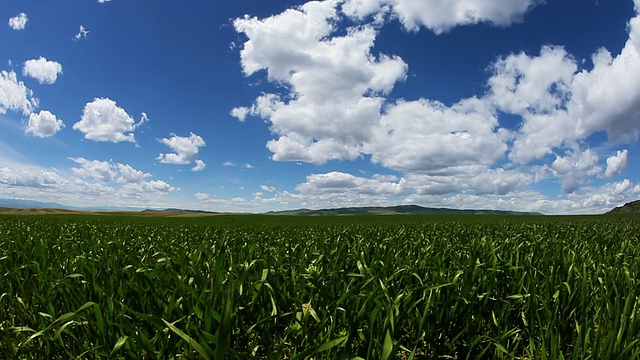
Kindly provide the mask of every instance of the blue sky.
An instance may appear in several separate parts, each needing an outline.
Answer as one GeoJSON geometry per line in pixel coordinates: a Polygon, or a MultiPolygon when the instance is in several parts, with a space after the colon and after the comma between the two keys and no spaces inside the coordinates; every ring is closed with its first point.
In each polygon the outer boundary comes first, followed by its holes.
{"type": "Polygon", "coordinates": [[[83,207],[178,208],[258,212],[284,209],[409,204],[442,207],[538,211],[551,214],[598,213],[640,197],[639,150],[640,118],[640,1],[512,0],[503,2],[424,0],[237,1],[220,4],[208,1],[120,0],[6,0],[0,7],[5,24],[0,29],[0,198],[35,200],[83,207]]]}

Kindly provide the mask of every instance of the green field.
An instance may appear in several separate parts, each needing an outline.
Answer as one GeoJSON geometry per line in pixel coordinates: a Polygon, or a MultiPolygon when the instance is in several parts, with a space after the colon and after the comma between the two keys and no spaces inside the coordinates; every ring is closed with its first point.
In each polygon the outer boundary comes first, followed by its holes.
{"type": "Polygon", "coordinates": [[[406,359],[410,358],[491,359],[640,359],[640,222],[638,217],[390,216],[295,217],[246,215],[179,218],[138,216],[50,215],[46,216],[0,216],[0,359],[157,359],[198,358],[221,359],[406,359]]]}

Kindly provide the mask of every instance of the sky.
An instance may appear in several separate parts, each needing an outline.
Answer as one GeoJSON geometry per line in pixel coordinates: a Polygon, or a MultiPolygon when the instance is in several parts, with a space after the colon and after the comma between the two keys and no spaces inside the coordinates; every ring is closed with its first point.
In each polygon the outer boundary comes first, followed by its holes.
{"type": "Polygon", "coordinates": [[[0,99],[0,198],[43,201],[88,208],[178,208],[216,211],[261,212],[286,209],[413,204],[430,207],[535,211],[547,214],[600,213],[640,197],[640,0],[473,0],[459,1],[437,0],[215,1],[193,0],[3,0],[0,9],[0,99]]]}

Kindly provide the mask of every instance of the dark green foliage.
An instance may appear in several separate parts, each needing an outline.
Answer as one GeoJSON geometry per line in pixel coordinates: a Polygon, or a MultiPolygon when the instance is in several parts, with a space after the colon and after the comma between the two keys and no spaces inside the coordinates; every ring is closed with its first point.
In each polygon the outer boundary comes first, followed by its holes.
{"type": "Polygon", "coordinates": [[[286,225],[266,224],[220,226],[147,224],[82,218],[59,220],[44,217],[2,217],[0,227],[0,358],[15,359],[119,358],[136,359],[200,358],[223,359],[320,359],[468,358],[541,359],[635,359],[640,352],[640,288],[638,281],[640,274],[640,224],[632,219],[608,218],[576,218],[536,220],[450,220],[438,222],[311,224],[286,225]]]}
{"type": "Polygon", "coordinates": [[[606,213],[608,214],[614,214],[618,215],[623,214],[636,214],[636,215],[640,213],[640,200],[638,200],[631,202],[627,203],[622,206],[617,207],[606,213]]]}

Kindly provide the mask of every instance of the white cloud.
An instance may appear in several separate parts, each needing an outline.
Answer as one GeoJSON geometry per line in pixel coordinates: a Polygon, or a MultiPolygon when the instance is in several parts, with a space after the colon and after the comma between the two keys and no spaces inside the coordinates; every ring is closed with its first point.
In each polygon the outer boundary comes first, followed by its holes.
{"type": "Polygon", "coordinates": [[[360,194],[387,196],[402,193],[404,185],[403,179],[397,182],[386,182],[355,176],[340,172],[332,172],[324,174],[314,174],[307,176],[306,182],[298,185],[295,190],[304,194],[349,194],[362,195],[360,194]]]}
{"type": "Polygon", "coordinates": [[[622,173],[627,167],[628,160],[627,159],[628,152],[626,149],[621,151],[618,150],[616,155],[609,156],[606,161],[607,166],[604,175],[607,177],[613,177],[622,173]]]}
{"type": "Polygon", "coordinates": [[[533,190],[525,190],[510,194],[506,196],[500,195],[480,195],[461,193],[446,197],[429,195],[424,196],[418,195],[412,195],[405,199],[405,203],[416,203],[426,206],[439,206],[451,208],[482,209],[494,209],[518,211],[539,212],[546,214],[592,214],[603,213],[617,206],[636,199],[640,191],[640,185],[632,183],[626,179],[620,182],[609,183],[596,187],[587,187],[564,198],[550,199],[545,195],[533,190]]]}
{"type": "Polygon", "coordinates": [[[236,107],[231,110],[230,115],[233,117],[237,118],[239,121],[244,122],[247,116],[250,112],[250,109],[246,107],[236,107]]]}
{"type": "MultiPolygon", "coordinates": [[[[157,158],[161,163],[174,164],[189,164],[195,161],[195,157],[198,153],[200,148],[206,145],[205,141],[199,136],[191,132],[189,137],[183,137],[172,134],[172,138],[167,138],[159,139],[159,141],[172,149],[175,153],[160,154],[157,158]]],[[[195,171],[201,170],[205,167],[199,168],[200,163],[196,163],[195,171]]]]}
{"type": "Polygon", "coordinates": [[[384,100],[381,96],[390,92],[396,82],[406,78],[407,65],[398,57],[381,54],[375,57],[371,52],[377,32],[372,26],[350,27],[345,34],[335,35],[334,21],[339,17],[336,11],[337,1],[308,2],[299,7],[262,20],[248,17],[234,20],[235,30],[248,36],[240,54],[243,71],[247,76],[264,69],[269,80],[286,85],[287,93],[282,95],[266,94],[257,98],[251,108],[237,108],[232,111],[239,119],[248,114],[261,117],[271,123],[271,131],[279,137],[266,145],[274,154],[272,158],[278,161],[306,161],[320,164],[333,159],[354,159],[359,155],[362,142],[370,138],[372,134],[370,130],[376,123],[384,100]]]}
{"type": "Polygon", "coordinates": [[[190,171],[197,172],[204,170],[206,168],[206,164],[201,160],[197,159],[194,161],[196,165],[190,171]]]}
{"type": "Polygon", "coordinates": [[[539,56],[531,57],[524,53],[510,55],[497,61],[492,65],[493,75],[488,81],[491,91],[490,95],[499,108],[506,112],[523,115],[530,113],[536,114],[553,112],[564,105],[573,75],[577,69],[577,64],[562,47],[544,46],[541,50],[539,56]]]}
{"type": "Polygon", "coordinates": [[[260,187],[263,191],[268,192],[273,192],[277,190],[276,188],[272,186],[262,185],[260,187]]]}
{"type": "Polygon", "coordinates": [[[582,152],[578,151],[569,151],[568,155],[564,157],[558,156],[556,158],[550,166],[557,176],[561,178],[562,190],[567,193],[572,193],[577,190],[580,186],[584,184],[592,177],[600,173],[602,170],[597,164],[599,159],[598,155],[593,151],[588,149],[582,152]]]}
{"type": "Polygon", "coordinates": [[[57,171],[47,169],[35,168],[18,169],[7,166],[0,168],[0,184],[9,186],[42,188],[46,188],[64,186],[68,183],[57,171]]]}
{"type": "MultiPolygon", "coordinates": [[[[565,203],[542,201],[544,208],[568,210],[586,196],[585,190],[593,179],[619,175],[626,167],[626,152],[610,157],[605,171],[599,164],[598,143],[589,148],[587,138],[596,132],[606,132],[612,142],[634,142],[640,137],[640,88],[635,84],[640,76],[640,14],[629,22],[629,38],[619,55],[613,56],[604,48],[593,55],[593,69],[581,64],[561,46],[544,45],[538,55],[520,53],[503,56],[491,64],[486,93],[462,99],[449,105],[430,99],[409,100],[388,98],[396,83],[405,79],[408,67],[400,57],[371,52],[383,22],[398,19],[408,29],[417,31],[424,26],[439,34],[455,26],[483,22],[503,26],[516,22],[539,0],[516,0],[506,3],[472,0],[460,2],[436,0],[415,1],[405,0],[336,0],[308,3],[264,19],[246,17],[233,21],[236,31],[247,36],[240,52],[241,66],[246,77],[262,71],[278,90],[257,97],[251,106],[233,108],[230,114],[242,121],[249,115],[267,120],[275,138],[266,143],[274,161],[298,161],[322,164],[332,160],[353,160],[367,156],[374,163],[403,174],[400,180],[375,178],[357,181],[402,184],[404,191],[424,197],[461,192],[467,197],[485,194],[496,198],[523,192],[523,188],[544,178],[559,182],[566,195],[565,203]],[[509,129],[501,124],[502,112],[521,121],[509,129]],[[354,26],[340,30],[338,25],[346,16],[354,26]]],[[[321,178],[312,178],[307,182],[315,186],[321,178]]],[[[640,2],[636,2],[636,11],[640,11],[640,2]]]]}
{"type": "Polygon", "coordinates": [[[86,29],[83,25],[80,25],[79,30],[79,31],[75,36],[74,34],[73,40],[75,41],[87,38],[90,31],[86,29]]]}
{"type": "Polygon", "coordinates": [[[534,181],[533,176],[516,170],[492,169],[473,169],[461,170],[456,174],[427,175],[423,174],[409,174],[399,179],[394,176],[374,176],[370,178],[361,177],[339,172],[309,175],[306,182],[298,185],[295,189],[302,195],[307,196],[312,195],[320,197],[326,196],[331,197],[338,196],[334,201],[352,201],[339,198],[354,198],[361,199],[365,196],[373,196],[377,198],[376,202],[381,203],[395,197],[399,199],[413,194],[420,195],[442,196],[447,194],[460,193],[507,195],[534,181]]]}
{"type": "Polygon", "coordinates": [[[323,164],[329,160],[354,160],[361,154],[361,145],[348,145],[342,144],[339,140],[329,139],[314,140],[311,138],[305,137],[294,134],[282,135],[279,139],[268,141],[267,148],[274,154],[271,158],[275,161],[301,161],[316,164],[323,164]]]}
{"type": "Polygon", "coordinates": [[[465,193],[481,195],[507,195],[515,192],[527,185],[537,181],[534,175],[520,170],[490,169],[480,166],[463,166],[458,168],[450,169],[440,174],[408,174],[406,177],[406,186],[408,193],[423,195],[442,195],[456,193],[465,193]]]}
{"type": "Polygon", "coordinates": [[[0,72],[0,114],[5,114],[7,110],[20,111],[25,115],[30,114],[32,110],[38,106],[38,99],[33,97],[33,92],[25,86],[23,82],[17,80],[16,72],[8,72],[4,70],[0,72]]]}
{"type": "Polygon", "coordinates": [[[139,122],[138,123],[134,125],[134,129],[138,128],[139,127],[143,124],[150,121],[148,115],[144,112],[141,113],[141,118],[139,122]]]}
{"type": "Polygon", "coordinates": [[[79,168],[72,168],[71,170],[74,175],[84,178],[90,177],[101,182],[110,182],[114,181],[118,173],[117,171],[117,167],[106,161],[88,160],[79,156],[78,158],[68,158],[71,160],[82,166],[79,168]]]}
{"type": "Polygon", "coordinates": [[[607,49],[601,48],[592,55],[593,68],[577,71],[576,61],[560,47],[543,47],[540,56],[530,57],[522,54],[511,56],[497,62],[494,67],[496,74],[490,81],[494,100],[505,111],[524,115],[524,122],[514,143],[509,157],[519,163],[526,163],[553,153],[563,147],[572,147],[596,132],[606,132],[610,142],[635,142],[640,136],[640,91],[634,80],[640,77],[640,16],[636,15],[628,24],[629,38],[620,53],[614,57],[607,49]]]}
{"type": "Polygon", "coordinates": [[[474,0],[462,1],[433,0],[347,0],[343,6],[343,10],[349,15],[354,17],[363,18],[373,14],[379,15],[390,12],[392,16],[398,18],[406,29],[416,31],[423,26],[438,34],[445,32],[456,26],[474,24],[484,22],[499,26],[507,26],[515,22],[520,21],[524,14],[539,2],[535,0],[521,0],[499,1],[474,0]]]}
{"type": "Polygon", "coordinates": [[[224,166],[231,167],[236,166],[236,164],[230,161],[226,161],[221,165],[224,166]]]}
{"type": "Polygon", "coordinates": [[[640,192],[640,185],[633,183],[627,179],[622,180],[622,181],[610,183],[594,188],[589,188],[585,189],[584,193],[576,197],[577,206],[572,209],[580,211],[579,205],[587,209],[594,209],[590,213],[599,212],[604,212],[612,208],[623,204],[632,200],[635,200],[640,192]]]}
{"type": "Polygon", "coordinates": [[[531,57],[523,53],[508,56],[499,60],[492,65],[493,75],[488,81],[489,88],[488,101],[492,102],[497,108],[505,112],[522,116],[524,120],[509,155],[510,159],[520,163],[525,163],[553,152],[553,148],[562,145],[567,138],[574,138],[575,128],[575,123],[559,121],[556,115],[566,104],[570,94],[570,88],[573,77],[578,65],[563,48],[559,47],[546,46],[542,48],[539,56],[531,57]]]}
{"type": "Polygon", "coordinates": [[[38,113],[39,114],[33,113],[30,114],[27,126],[25,130],[25,134],[30,134],[34,136],[43,138],[52,136],[62,129],[64,126],[63,120],[57,119],[57,117],[49,111],[43,110],[38,113]]]}
{"type": "MultiPolygon", "coordinates": [[[[426,175],[411,176],[397,181],[379,181],[336,172],[310,175],[305,183],[299,184],[296,188],[297,193],[289,194],[288,201],[294,200],[305,207],[316,208],[369,205],[374,206],[385,206],[401,204],[417,204],[428,207],[443,207],[459,209],[478,209],[540,212],[548,214],[591,213],[601,213],[621,204],[635,199],[640,193],[640,185],[632,183],[627,179],[619,182],[609,183],[596,187],[586,187],[563,198],[552,199],[534,190],[499,191],[500,187],[509,183],[527,183],[529,176],[518,172],[497,169],[488,171],[478,178],[457,178],[454,182],[462,181],[454,185],[443,183],[449,190],[436,191],[437,182],[426,175]],[[470,189],[475,187],[476,191],[460,191],[465,187],[470,189]],[[493,188],[488,192],[482,192],[482,188],[493,188]]],[[[445,182],[452,180],[444,177],[438,180],[445,182]]],[[[255,206],[261,204],[254,201],[255,206]]],[[[262,202],[268,199],[260,198],[262,202]]]]}
{"type": "Polygon", "coordinates": [[[152,175],[149,173],[145,173],[139,170],[135,169],[129,165],[122,164],[118,163],[116,165],[121,177],[117,178],[117,182],[126,183],[140,183],[144,181],[144,179],[149,177],[152,175]]]}
{"type": "MultiPolygon", "coordinates": [[[[93,207],[100,206],[106,206],[150,208],[161,208],[171,207],[171,202],[166,201],[166,195],[180,190],[160,180],[145,180],[151,175],[142,173],[128,165],[77,158],[71,159],[82,166],[67,171],[20,164],[0,165],[0,198],[24,199],[48,202],[55,202],[68,205],[93,207]]],[[[0,155],[0,164],[7,163],[0,155]]]]}
{"type": "Polygon", "coordinates": [[[159,180],[152,180],[150,181],[144,181],[136,183],[129,183],[124,185],[123,189],[131,194],[131,195],[140,193],[149,195],[155,193],[166,193],[180,190],[163,181],[159,180]]]}
{"type": "MultiPolygon", "coordinates": [[[[620,54],[613,59],[606,49],[599,50],[593,57],[594,68],[590,71],[583,71],[575,75],[573,84],[571,101],[568,107],[569,112],[568,117],[578,118],[577,131],[579,136],[584,137],[598,131],[606,131],[611,141],[637,141],[640,130],[640,90],[634,80],[640,77],[640,62],[639,45],[629,39],[620,54]]],[[[636,31],[640,33],[640,16],[631,22],[631,31],[636,31]]]]}
{"type": "Polygon", "coordinates": [[[90,193],[94,195],[105,195],[105,193],[111,192],[127,198],[141,198],[157,193],[164,193],[178,191],[178,189],[160,180],[144,180],[152,175],[141,171],[126,164],[108,162],[108,161],[89,160],[81,158],[69,158],[82,166],[79,168],[70,168],[73,174],[81,178],[93,178],[101,183],[95,184],[89,183],[82,181],[76,181],[76,184],[81,184],[90,193]],[[114,182],[123,184],[121,188],[114,187],[108,184],[114,182]]]}
{"type": "Polygon", "coordinates": [[[138,124],[134,124],[133,118],[123,109],[117,106],[116,102],[107,98],[96,98],[93,102],[86,103],[81,120],[73,125],[73,129],[83,132],[85,139],[104,142],[113,142],[115,143],[124,141],[131,142],[135,142],[133,131],[145,121],[145,116],[138,124]]]}
{"type": "Polygon", "coordinates": [[[49,61],[43,57],[38,58],[40,59],[35,59],[27,60],[24,64],[23,75],[31,77],[37,80],[42,84],[53,84],[57,80],[57,76],[62,73],[62,65],[55,61],[49,61]]]}
{"type": "Polygon", "coordinates": [[[21,13],[16,16],[9,19],[8,23],[10,27],[14,30],[23,30],[26,26],[28,19],[27,15],[25,13],[21,13]]]}
{"type": "Polygon", "coordinates": [[[103,3],[109,2],[112,0],[98,0],[98,2],[102,4],[103,3]]]}
{"type": "Polygon", "coordinates": [[[198,200],[203,201],[209,200],[212,197],[208,194],[204,193],[195,193],[194,195],[198,200]]]}
{"type": "Polygon", "coordinates": [[[245,163],[243,167],[247,169],[251,169],[255,167],[254,166],[248,163],[245,163]]]}
{"type": "Polygon", "coordinates": [[[392,169],[405,172],[433,173],[448,168],[467,165],[491,165],[503,157],[507,148],[505,135],[494,131],[498,124],[496,116],[486,103],[473,98],[463,100],[449,107],[437,102],[424,99],[413,101],[401,101],[388,107],[377,128],[375,136],[370,143],[365,144],[364,151],[372,155],[372,161],[392,169]]]}

